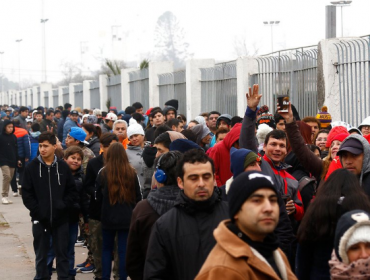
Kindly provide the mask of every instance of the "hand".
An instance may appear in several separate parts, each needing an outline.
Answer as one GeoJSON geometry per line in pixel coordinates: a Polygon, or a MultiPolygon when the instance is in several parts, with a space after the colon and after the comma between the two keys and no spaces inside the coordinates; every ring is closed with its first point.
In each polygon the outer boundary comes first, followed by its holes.
{"type": "Polygon", "coordinates": [[[286,205],[286,209],[288,213],[288,215],[290,215],[294,213],[295,213],[296,209],[295,210],[295,205],[293,201],[294,200],[291,200],[287,202],[286,205]]]}
{"type": "Polygon", "coordinates": [[[48,125],[46,127],[48,132],[53,132],[53,127],[50,128],[48,125]]]}
{"type": "Polygon", "coordinates": [[[20,169],[22,166],[22,162],[19,160],[18,159],[17,165],[20,169]]]}
{"type": "Polygon", "coordinates": [[[294,118],[293,117],[292,109],[291,106],[291,102],[289,102],[289,105],[288,112],[282,112],[280,111],[280,107],[278,103],[277,102],[277,106],[278,114],[279,114],[285,119],[286,123],[292,123],[294,118]]]}
{"type": "Polygon", "coordinates": [[[251,88],[249,88],[249,93],[246,94],[247,101],[247,105],[251,110],[256,111],[258,105],[262,96],[262,95],[258,93],[259,89],[259,88],[258,84],[254,84],[253,87],[253,93],[251,88]]]}
{"type": "Polygon", "coordinates": [[[25,158],[25,162],[28,162],[29,160],[29,158],[25,158]]]}

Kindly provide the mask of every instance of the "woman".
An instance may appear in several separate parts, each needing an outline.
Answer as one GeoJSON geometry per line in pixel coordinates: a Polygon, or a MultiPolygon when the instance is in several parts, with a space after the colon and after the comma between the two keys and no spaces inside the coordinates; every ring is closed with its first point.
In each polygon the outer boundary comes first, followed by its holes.
{"type": "Polygon", "coordinates": [[[125,268],[125,261],[127,238],[131,220],[132,212],[137,202],[141,200],[140,188],[138,178],[134,169],[129,163],[126,153],[121,143],[112,143],[109,148],[107,154],[105,167],[100,172],[96,181],[96,196],[97,200],[102,200],[102,206],[101,217],[103,242],[102,259],[102,280],[109,280],[111,275],[112,259],[112,253],[114,249],[114,243],[116,234],[118,238],[118,248],[119,262],[120,280],[126,280],[127,276],[125,268]]]}
{"type": "Polygon", "coordinates": [[[99,139],[101,135],[101,130],[100,126],[96,126],[92,124],[88,123],[84,123],[83,125],[82,123],[82,128],[85,132],[86,134],[85,142],[86,140],[89,144],[86,146],[90,149],[91,149],[95,156],[95,157],[99,156],[100,150],[100,144],[99,139]]]}
{"type": "Polygon", "coordinates": [[[370,229],[370,214],[364,211],[358,210],[347,212],[339,219],[335,235],[335,243],[334,250],[331,261],[329,263],[330,267],[331,279],[370,279],[370,269],[369,265],[370,259],[370,237],[369,233],[370,229]]]}
{"type": "Polygon", "coordinates": [[[319,131],[315,139],[315,143],[314,144],[320,148],[322,156],[322,158],[326,157],[328,153],[328,148],[326,148],[326,144],[329,132],[328,130],[324,129],[323,129],[319,131]]]}
{"type": "Polygon", "coordinates": [[[335,176],[330,176],[326,182],[319,187],[316,198],[310,204],[298,230],[297,237],[299,242],[296,259],[296,274],[299,280],[305,280],[330,279],[330,275],[328,261],[330,260],[333,247],[335,230],[339,217],[344,213],[355,209],[370,210],[370,203],[368,198],[360,186],[357,177],[345,169],[338,169],[332,174],[335,176]]]}

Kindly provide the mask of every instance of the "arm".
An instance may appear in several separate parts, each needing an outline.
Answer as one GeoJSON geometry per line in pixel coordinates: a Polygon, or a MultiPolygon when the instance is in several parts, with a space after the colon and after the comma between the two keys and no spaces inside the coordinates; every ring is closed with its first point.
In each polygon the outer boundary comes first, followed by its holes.
{"type": "Polygon", "coordinates": [[[25,153],[25,158],[27,162],[30,157],[31,152],[31,148],[30,139],[28,134],[27,133],[24,137],[23,141],[25,153]]]}
{"type": "Polygon", "coordinates": [[[303,217],[304,213],[304,208],[302,204],[302,199],[299,191],[297,190],[295,194],[294,193],[294,198],[293,198],[296,211],[295,210],[294,217],[296,221],[300,221],[303,217]]]}
{"type": "Polygon", "coordinates": [[[95,184],[96,176],[94,172],[93,168],[90,162],[87,165],[85,178],[84,185],[85,192],[89,195],[91,199],[95,199],[94,196],[95,188],[95,184]]]}
{"type": "Polygon", "coordinates": [[[136,199],[136,203],[137,203],[142,200],[142,195],[140,185],[139,179],[137,175],[136,174],[135,172],[136,177],[135,175],[135,187],[136,197],[135,195],[136,199]]]}
{"type": "Polygon", "coordinates": [[[79,195],[77,191],[77,189],[74,178],[67,164],[65,164],[65,169],[64,171],[66,175],[66,183],[64,196],[63,200],[67,208],[72,208],[78,205],[79,199],[79,195]]]}
{"type": "Polygon", "coordinates": [[[30,170],[26,166],[24,173],[24,181],[22,184],[22,199],[25,206],[29,211],[30,209],[30,216],[31,216],[33,220],[40,220],[39,212],[38,199],[37,201],[35,190],[33,185],[32,178],[30,170]]]}

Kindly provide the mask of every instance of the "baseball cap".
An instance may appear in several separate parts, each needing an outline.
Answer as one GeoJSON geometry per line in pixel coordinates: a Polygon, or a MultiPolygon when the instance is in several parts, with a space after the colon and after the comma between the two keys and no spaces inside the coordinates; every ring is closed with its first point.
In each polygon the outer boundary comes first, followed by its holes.
{"type": "Polygon", "coordinates": [[[72,127],[70,132],[69,133],[70,136],[81,142],[85,144],[89,144],[85,139],[87,135],[83,129],[79,127],[72,127]]]}
{"type": "Polygon", "coordinates": [[[109,120],[116,121],[117,119],[117,115],[113,113],[108,113],[105,118],[105,120],[109,120]]]}
{"type": "Polygon", "coordinates": [[[70,111],[70,115],[75,115],[73,114],[78,115],[79,115],[79,112],[75,110],[71,110],[73,111],[70,111]]]}
{"type": "Polygon", "coordinates": [[[337,155],[341,155],[343,153],[341,152],[347,151],[355,155],[359,155],[359,154],[363,153],[363,147],[362,143],[358,140],[354,138],[349,138],[349,139],[342,143],[337,154],[337,155]]]}

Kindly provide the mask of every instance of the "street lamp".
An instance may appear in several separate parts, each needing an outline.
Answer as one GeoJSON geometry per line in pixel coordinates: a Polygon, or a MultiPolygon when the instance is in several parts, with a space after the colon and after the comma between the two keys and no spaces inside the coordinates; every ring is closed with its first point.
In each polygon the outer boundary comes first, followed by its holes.
{"type": "Polygon", "coordinates": [[[273,26],[276,25],[277,25],[281,22],[279,21],[265,21],[263,22],[265,26],[271,26],[271,53],[273,53],[273,26]]]}
{"type": "Polygon", "coordinates": [[[46,42],[45,29],[45,23],[49,20],[47,19],[41,19],[42,27],[42,76],[43,74],[42,80],[45,82],[47,82],[46,69],[46,45],[45,40],[46,42]]]}
{"type": "Polygon", "coordinates": [[[20,42],[23,40],[21,39],[17,39],[16,41],[18,44],[18,72],[19,76],[18,79],[19,77],[18,83],[19,81],[19,86],[18,84],[19,89],[21,88],[20,75],[20,42]]]}
{"type": "Polygon", "coordinates": [[[334,1],[330,3],[337,7],[341,7],[341,35],[343,38],[343,7],[348,6],[353,2],[351,1],[334,1]]]}

